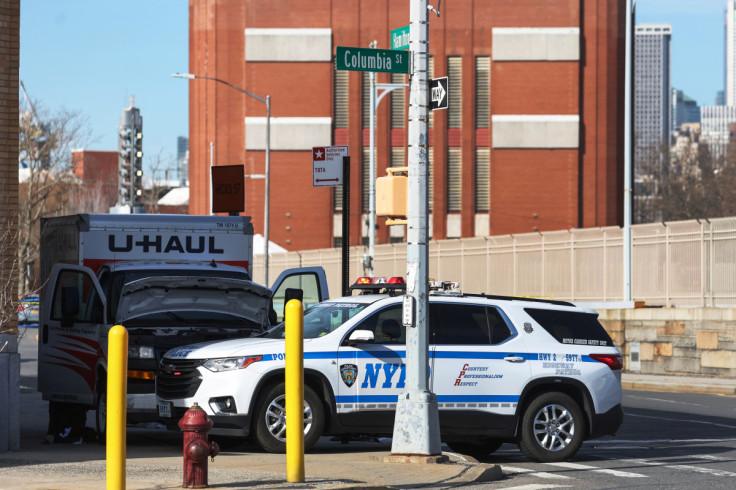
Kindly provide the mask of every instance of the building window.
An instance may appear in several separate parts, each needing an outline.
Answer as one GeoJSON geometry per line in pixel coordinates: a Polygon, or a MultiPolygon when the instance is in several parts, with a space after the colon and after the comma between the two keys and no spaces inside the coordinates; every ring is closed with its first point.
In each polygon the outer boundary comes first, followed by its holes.
{"type": "Polygon", "coordinates": [[[475,209],[477,213],[489,212],[490,204],[490,148],[484,147],[476,148],[475,163],[475,209]]]}
{"type": "Polygon", "coordinates": [[[362,125],[365,129],[369,127],[370,113],[370,72],[362,72],[362,125]]]}
{"type": "Polygon", "coordinates": [[[348,128],[348,114],[349,100],[348,95],[349,91],[348,82],[348,76],[349,72],[344,70],[335,70],[334,83],[334,127],[340,129],[348,128]]]}
{"type": "MultiPolygon", "coordinates": [[[[433,56],[429,56],[428,61],[428,77],[430,81],[434,76],[434,61],[433,56]]],[[[428,127],[433,129],[434,112],[433,110],[429,110],[429,123],[428,127]]]]}
{"type": "Polygon", "coordinates": [[[462,58],[459,56],[451,56],[447,58],[448,68],[448,107],[447,112],[448,128],[454,129],[461,128],[462,122],[462,58]]]}
{"type": "Polygon", "coordinates": [[[462,203],[462,147],[449,147],[448,152],[447,181],[447,212],[460,212],[462,203]]]}
{"type": "Polygon", "coordinates": [[[391,147],[391,167],[405,167],[407,166],[405,158],[405,151],[404,147],[391,147]]]}
{"type": "MultiPolygon", "coordinates": [[[[397,88],[390,92],[391,102],[391,127],[395,129],[401,129],[405,128],[405,122],[406,118],[405,109],[405,100],[406,88],[397,88]]],[[[391,84],[406,84],[406,75],[402,74],[391,74],[391,84]]]]}
{"type": "Polygon", "coordinates": [[[370,170],[370,148],[364,146],[362,156],[362,211],[369,211],[369,204],[370,190],[369,186],[370,182],[369,176],[370,170]]]}
{"type": "Polygon", "coordinates": [[[433,209],[434,187],[434,151],[433,147],[430,147],[428,153],[429,168],[428,169],[429,184],[428,197],[428,210],[431,212],[433,209]]]}
{"type": "Polygon", "coordinates": [[[475,99],[476,103],[475,112],[476,124],[476,128],[488,129],[490,125],[490,57],[485,56],[483,57],[476,57],[476,95],[475,99]]]}

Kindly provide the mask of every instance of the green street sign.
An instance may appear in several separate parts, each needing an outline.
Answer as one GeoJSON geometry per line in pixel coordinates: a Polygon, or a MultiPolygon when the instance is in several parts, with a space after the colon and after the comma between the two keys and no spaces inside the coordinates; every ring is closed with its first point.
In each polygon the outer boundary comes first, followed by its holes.
{"type": "Polygon", "coordinates": [[[408,74],[410,71],[409,52],[405,52],[381,49],[376,49],[352,47],[344,47],[338,46],[336,49],[336,68],[340,70],[363,71],[376,72],[399,73],[408,74]]]}
{"type": "Polygon", "coordinates": [[[391,31],[391,37],[390,42],[391,50],[404,50],[409,48],[410,26],[405,26],[391,31]]]}

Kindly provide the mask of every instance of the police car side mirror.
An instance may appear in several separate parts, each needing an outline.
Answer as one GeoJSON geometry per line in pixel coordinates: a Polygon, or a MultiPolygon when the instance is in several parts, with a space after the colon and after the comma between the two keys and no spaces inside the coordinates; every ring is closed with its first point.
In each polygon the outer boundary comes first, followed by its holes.
{"type": "Polygon", "coordinates": [[[351,333],[348,339],[348,344],[352,346],[365,343],[374,343],[374,335],[372,331],[368,330],[356,330],[351,333]]]}
{"type": "Polygon", "coordinates": [[[75,287],[67,286],[62,288],[61,293],[61,326],[65,328],[73,326],[74,320],[79,313],[79,290],[75,287]]]}

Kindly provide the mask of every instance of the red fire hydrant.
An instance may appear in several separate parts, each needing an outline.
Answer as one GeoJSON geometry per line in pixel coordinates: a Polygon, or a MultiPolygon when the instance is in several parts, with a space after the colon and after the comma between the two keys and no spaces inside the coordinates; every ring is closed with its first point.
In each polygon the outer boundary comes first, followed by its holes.
{"type": "Polygon", "coordinates": [[[213,423],[202,408],[196,402],[184,415],[178,424],[180,428],[184,433],[183,450],[183,488],[208,488],[208,457],[214,458],[219,452],[219,447],[216,442],[208,443],[208,431],[213,427],[213,423]]]}

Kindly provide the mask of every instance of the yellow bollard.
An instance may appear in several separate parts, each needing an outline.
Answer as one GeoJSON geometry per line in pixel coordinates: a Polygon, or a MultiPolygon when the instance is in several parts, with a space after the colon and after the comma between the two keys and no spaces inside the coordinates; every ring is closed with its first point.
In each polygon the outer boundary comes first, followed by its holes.
{"type": "Polygon", "coordinates": [[[302,302],[298,300],[291,300],[286,304],[285,315],[285,331],[286,355],[285,364],[286,430],[287,482],[305,482],[304,459],[304,391],[303,366],[303,309],[302,302]]]}
{"type": "Polygon", "coordinates": [[[108,346],[107,404],[106,442],[107,466],[107,490],[124,490],[126,486],[126,403],[127,381],[128,331],[121,325],[116,325],[109,331],[108,346]]]}

